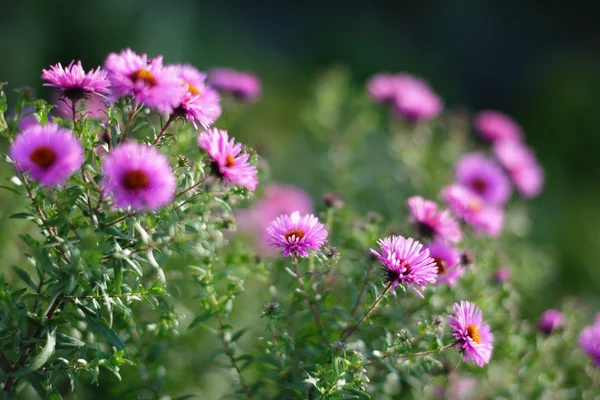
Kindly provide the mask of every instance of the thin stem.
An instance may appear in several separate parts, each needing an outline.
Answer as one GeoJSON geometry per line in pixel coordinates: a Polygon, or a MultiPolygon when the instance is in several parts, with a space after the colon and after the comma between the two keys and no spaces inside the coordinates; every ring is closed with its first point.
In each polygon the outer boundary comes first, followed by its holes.
{"type": "Polygon", "coordinates": [[[136,112],[137,110],[137,104],[135,100],[132,100],[131,107],[123,134],[123,135],[120,141],[121,143],[125,142],[125,141],[127,137],[130,132],[132,123],[136,112]]]}
{"type": "Polygon", "coordinates": [[[156,145],[160,139],[164,134],[169,126],[175,119],[173,115],[171,115],[161,130],[159,134],[155,139],[152,144],[152,145],[156,145]]]}
{"type": "Polygon", "coordinates": [[[432,324],[428,326],[423,330],[423,331],[413,338],[413,342],[416,342],[420,339],[432,328],[437,325],[432,324]]]}
{"type": "MultiPolygon", "coordinates": [[[[43,224],[45,224],[47,220],[40,207],[36,204],[35,199],[35,197],[23,172],[21,170],[20,173],[24,185],[28,193],[30,199],[42,221],[43,224]]],[[[47,230],[49,234],[53,234],[52,230],[51,228],[47,228],[47,230]]]]}
{"type": "MultiPolygon", "coordinates": [[[[46,322],[51,320],[59,307],[62,300],[64,294],[60,294],[54,301],[50,309],[42,321],[43,325],[45,320],[46,322]]],[[[30,349],[34,346],[30,346],[30,347],[26,349],[17,362],[14,366],[14,370],[18,370],[24,366],[27,362],[30,356],[30,349]]],[[[3,390],[6,392],[11,392],[14,388],[17,382],[18,378],[10,376],[12,377],[8,377],[3,390]]],[[[37,328],[32,337],[32,339],[36,340],[40,338],[45,329],[46,328],[42,325],[37,328]]]]}
{"type": "Polygon", "coordinates": [[[0,350],[0,354],[2,357],[7,366],[7,367],[11,372],[14,368],[14,367],[11,362],[8,358],[3,350],[0,350]]]}
{"type": "MultiPolygon", "coordinates": [[[[92,208],[90,192],[86,185],[85,189],[90,216],[91,224],[92,222],[92,227],[93,227],[97,226],[94,220],[93,208],[92,208]]],[[[87,177],[85,173],[85,168],[82,164],[81,170],[82,178],[84,182],[87,185],[89,183],[87,177]]]]}
{"type": "Polygon", "coordinates": [[[352,335],[352,334],[360,325],[375,308],[389,291],[393,282],[389,282],[385,287],[383,291],[377,298],[371,306],[359,320],[358,322],[349,329],[346,328],[342,333],[340,337],[340,341],[342,342],[352,335]]]}
{"type": "Polygon", "coordinates": [[[326,212],[326,229],[328,233],[329,236],[331,236],[332,232],[333,221],[334,213],[334,209],[333,207],[329,207],[326,212]]]}
{"type": "Polygon", "coordinates": [[[77,119],[76,117],[77,113],[76,112],[76,101],[72,100],[71,101],[71,107],[73,123],[73,127],[75,130],[76,126],[77,119]]]}
{"type": "Polygon", "coordinates": [[[307,292],[299,270],[298,261],[295,255],[292,262],[294,266],[295,270],[295,275],[299,285],[302,294],[313,315],[316,324],[322,336],[326,343],[328,343],[328,340],[316,306],[309,296],[307,292]]]}
{"type": "MultiPolygon", "coordinates": [[[[454,347],[456,343],[453,342],[445,346],[435,350],[432,350],[418,353],[408,354],[402,354],[395,356],[396,358],[400,359],[411,358],[415,358],[422,357],[442,352],[454,347]]],[[[385,358],[389,357],[392,354],[385,354],[384,357],[385,358]]]]}
{"type": "Polygon", "coordinates": [[[596,367],[592,375],[591,382],[591,388],[593,391],[596,387],[598,379],[597,380],[598,375],[600,375],[598,372],[600,369],[600,367],[596,367]]]}
{"type": "Polygon", "coordinates": [[[202,179],[198,181],[198,182],[184,190],[176,195],[175,198],[177,198],[192,190],[197,187],[204,182],[204,179],[202,179]]]}
{"type": "Polygon", "coordinates": [[[104,295],[96,295],[74,296],[64,296],[64,299],[67,300],[72,301],[86,299],[103,299],[107,297],[110,298],[120,298],[137,297],[144,296],[144,293],[139,292],[141,293],[129,293],[110,295],[102,296],[104,295]]]}
{"type": "Polygon", "coordinates": [[[368,280],[368,278],[372,269],[373,269],[374,263],[370,262],[368,267],[363,279],[361,287],[357,296],[357,298],[353,308],[350,315],[350,320],[354,316],[360,304],[362,297],[363,294],[366,288],[368,280]]]}

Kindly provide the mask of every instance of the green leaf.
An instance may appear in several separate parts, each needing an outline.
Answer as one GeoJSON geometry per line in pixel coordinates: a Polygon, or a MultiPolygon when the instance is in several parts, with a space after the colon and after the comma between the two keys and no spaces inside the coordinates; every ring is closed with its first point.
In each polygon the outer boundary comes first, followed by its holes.
{"type": "Polygon", "coordinates": [[[119,350],[122,350],[126,348],[125,344],[116,332],[110,328],[109,328],[107,323],[103,320],[98,322],[88,316],[87,315],[85,319],[92,331],[108,340],[111,344],[119,350]]]}
{"type": "Polygon", "coordinates": [[[242,335],[250,329],[251,328],[248,327],[241,329],[234,333],[231,338],[230,341],[233,342],[237,341],[242,335]]]}
{"type": "Polygon", "coordinates": [[[52,327],[48,332],[46,344],[40,353],[31,359],[31,361],[29,365],[11,374],[16,377],[19,377],[27,375],[43,367],[53,353],[55,348],[56,342],[56,327],[52,327]]]}
{"type": "Polygon", "coordinates": [[[79,348],[85,346],[85,343],[82,341],[73,337],[60,333],[58,333],[57,336],[58,341],[57,345],[57,349],[62,347],[67,348],[74,348],[72,347],[79,348]]]}
{"type": "Polygon", "coordinates": [[[26,271],[17,266],[13,266],[13,269],[26,284],[31,287],[35,290],[37,290],[38,286],[29,275],[26,271]]]}
{"type": "Polygon", "coordinates": [[[31,219],[35,218],[34,216],[28,213],[15,213],[17,214],[13,214],[8,218],[13,219],[31,219]]]}
{"type": "Polygon", "coordinates": [[[187,330],[192,329],[200,323],[205,321],[209,319],[213,316],[213,313],[207,313],[209,314],[202,315],[195,318],[190,324],[187,330]]]}

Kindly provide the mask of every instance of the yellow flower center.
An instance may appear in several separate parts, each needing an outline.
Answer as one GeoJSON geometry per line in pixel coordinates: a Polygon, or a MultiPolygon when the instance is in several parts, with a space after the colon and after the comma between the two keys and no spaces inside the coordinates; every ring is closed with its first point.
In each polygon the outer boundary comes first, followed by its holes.
{"type": "Polygon", "coordinates": [[[476,199],[472,199],[468,204],[468,206],[471,211],[478,212],[482,210],[483,208],[483,204],[480,200],[476,199]]]}
{"type": "Polygon", "coordinates": [[[124,179],[124,185],[127,189],[132,190],[136,190],[145,188],[148,185],[149,181],[147,174],[145,172],[138,170],[131,170],[126,173],[124,179]]]}
{"type": "Polygon", "coordinates": [[[46,169],[50,167],[55,161],[57,157],[55,151],[51,147],[45,146],[40,146],[33,151],[30,155],[30,160],[40,167],[46,169]]]}
{"type": "Polygon", "coordinates": [[[146,69],[140,69],[132,74],[130,77],[133,81],[142,81],[150,86],[156,86],[157,82],[155,77],[150,70],[146,69]]]}
{"type": "Polygon", "coordinates": [[[468,336],[477,344],[481,344],[481,338],[478,325],[471,324],[466,327],[466,328],[468,336]]]}
{"type": "Polygon", "coordinates": [[[305,234],[302,230],[298,228],[294,228],[287,232],[284,236],[286,240],[287,240],[293,236],[294,236],[298,239],[300,239],[304,238],[305,234]]]}

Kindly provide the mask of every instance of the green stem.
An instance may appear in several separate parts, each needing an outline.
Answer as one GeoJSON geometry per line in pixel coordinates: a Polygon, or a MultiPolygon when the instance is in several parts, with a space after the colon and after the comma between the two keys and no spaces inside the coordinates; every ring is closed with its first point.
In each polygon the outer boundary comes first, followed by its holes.
{"type": "Polygon", "coordinates": [[[295,275],[297,280],[302,294],[313,315],[316,324],[325,342],[328,343],[327,335],[326,334],[315,303],[312,301],[307,292],[299,270],[298,261],[295,255],[292,262],[294,266],[295,270],[295,275]]]}
{"type": "Polygon", "coordinates": [[[152,145],[156,145],[160,139],[164,134],[166,131],[166,130],[175,119],[173,115],[171,115],[161,130],[159,134],[155,139],[152,144],[152,145]]]}
{"type": "Polygon", "coordinates": [[[343,342],[354,333],[354,332],[367,317],[376,307],[384,297],[389,291],[393,282],[389,282],[385,287],[383,291],[377,298],[371,306],[363,315],[356,324],[351,327],[350,329],[346,328],[342,333],[340,337],[340,341],[343,342]]]}
{"type": "Polygon", "coordinates": [[[356,301],[353,308],[349,319],[352,319],[357,311],[361,301],[362,296],[366,288],[366,287],[370,273],[374,265],[374,263],[369,263],[369,265],[366,272],[365,273],[356,301]]]}

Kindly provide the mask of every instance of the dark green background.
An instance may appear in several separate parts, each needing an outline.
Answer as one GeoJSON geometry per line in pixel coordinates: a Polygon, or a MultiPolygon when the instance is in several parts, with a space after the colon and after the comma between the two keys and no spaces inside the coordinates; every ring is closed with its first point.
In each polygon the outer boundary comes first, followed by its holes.
{"type": "MultiPolygon", "coordinates": [[[[80,58],[87,69],[102,63],[107,53],[129,47],[139,52],[164,55],[166,62],[189,62],[202,69],[224,65],[256,72],[263,82],[263,97],[245,113],[243,129],[233,134],[253,146],[264,147],[275,179],[303,185],[315,198],[328,189],[314,185],[310,176],[302,175],[302,162],[310,163],[310,154],[296,154],[292,169],[285,154],[304,140],[298,133],[299,109],[316,77],[329,66],[342,65],[350,68],[357,86],[377,71],[408,71],[426,77],[451,108],[496,108],[511,114],[525,128],[528,143],[534,147],[547,173],[547,183],[542,196],[532,202],[534,229],[533,239],[556,258],[561,271],[554,279],[545,304],[555,306],[562,294],[574,294],[598,302],[600,246],[600,173],[597,156],[600,146],[598,117],[600,106],[600,2],[444,0],[404,3],[307,1],[298,6],[279,1],[263,2],[237,0],[219,2],[106,0],[91,2],[37,0],[33,1],[4,1],[0,7],[0,81],[9,81],[9,89],[30,85],[48,99],[51,91],[41,88],[40,70],[58,61],[65,63],[80,58]]],[[[22,223],[6,219],[8,212],[2,214],[1,250],[3,267],[18,260],[14,229],[27,229],[22,223]]],[[[0,198],[6,211],[17,206],[10,194],[2,192],[0,198]]]]}

